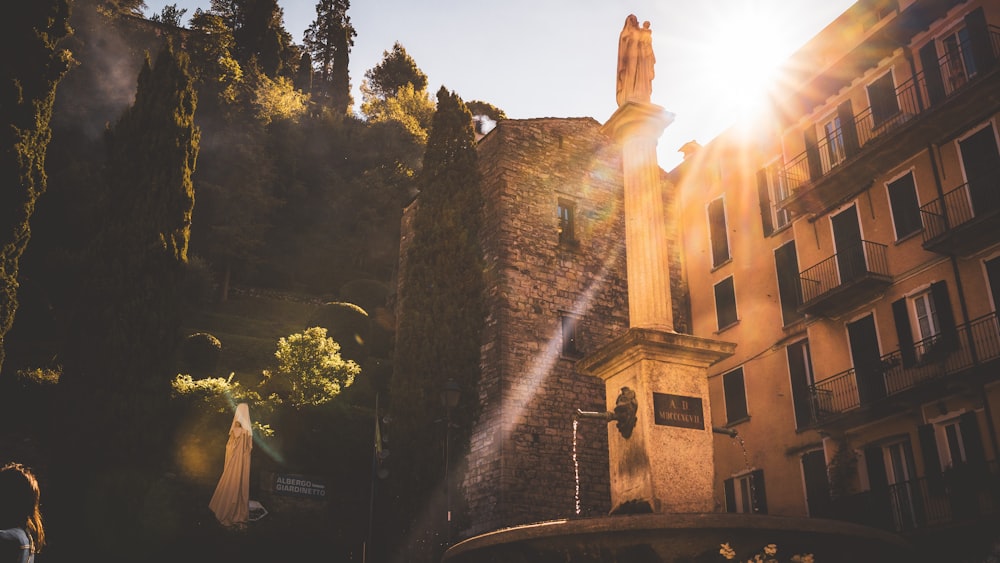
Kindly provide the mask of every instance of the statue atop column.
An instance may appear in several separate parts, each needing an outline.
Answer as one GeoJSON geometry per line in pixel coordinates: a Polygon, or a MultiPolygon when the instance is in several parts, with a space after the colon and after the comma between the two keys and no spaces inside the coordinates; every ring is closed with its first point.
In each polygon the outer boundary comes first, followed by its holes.
{"type": "Polygon", "coordinates": [[[645,21],[640,29],[638,19],[634,14],[630,14],[627,18],[619,39],[616,96],[618,107],[629,101],[650,103],[652,88],[651,84],[655,74],[654,70],[655,58],[652,48],[652,35],[649,22],[645,21]]]}

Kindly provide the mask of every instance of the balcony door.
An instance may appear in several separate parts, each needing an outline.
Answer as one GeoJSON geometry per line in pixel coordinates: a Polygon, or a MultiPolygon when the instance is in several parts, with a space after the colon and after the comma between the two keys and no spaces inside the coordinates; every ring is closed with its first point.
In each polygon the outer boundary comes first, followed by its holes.
{"type": "Polygon", "coordinates": [[[855,205],[851,205],[848,209],[832,216],[831,221],[836,252],[838,272],[840,277],[840,284],[843,285],[862,277],[866,269],[859,222],[855,205]]]}
{"type": "Polygon", "coordinates": [[[860,319],[846,324],[847,328],[859,397],[861,406],[883,398],[886,394],[884,377],[881,365],[881,355],[879,350],[877,334],[873,315],[870,314],[860,319]]]}
{"type": "Polygon", "coordinates": [[[963,165],[971,199],[974,215],[979,217],[993,211],[1000,209],[1000,152],[998,152],[996,136],[991,123],[965,139],[959,141],[963,165]]]}
{"type": "Polygon", "coordinates": [[[908,438],[907,440],[889,444],[884,447],[886,470],[889,485],[891,505],[896,529],[901,531],[916,527],[916,512],[914,508],[914,502],[912,485],[915,474],[912,451],[908,438]]]}
{"type": "Polygon", "coordinates": [[[993,308],[994,312],[1000,311],[1000,257],[996,257],[984,262],[987,277],[993,302],[993,308]]]}

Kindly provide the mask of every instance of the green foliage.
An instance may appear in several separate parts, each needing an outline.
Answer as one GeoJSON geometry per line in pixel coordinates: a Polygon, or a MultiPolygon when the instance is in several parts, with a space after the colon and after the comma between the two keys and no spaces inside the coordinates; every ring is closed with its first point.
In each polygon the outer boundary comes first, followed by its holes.
{"type": "Polygon", "coordinates": [[[405,49],[402,44],[396,41],[391,51],[383,51],[383,59],[379,64],[365,72],[365,85],[363,91],[367,90],[366,101],[368,96],[373,96],[385,99],[395,96],[402,87],[408,84],[412,85],[415,91],[420,92],[426,91],[428,83],[427,77],[417,66],[415,62],[405,49]]]}
{"type": "Polygon", "coordinates": [[[277,360],[276,368],[265,372],[265,377],[270,380],[267,385],[272,385],[295,407],[322,405],[330,401],[344,389],[352,384],[360,371],[358,364],[352,361],[343,359],[340,354],[340,345],[331,338],[327,337],[327,329],[319,327],[313,327],[301,332],[280,339],[274,355],[277,360]]]}
{"type": "Polygon", "coordinates": [[[838,448],[830,460],[828,468],[828,474],[831,498],[835,501],[854,493],[853,486],[857,478],[857,468],[858,458],[856,454],[851,448],[844,436],[836,441],[838,448]]]}
{"type": "Polygon", "coordinates": [[[212,0],[210,12],[221,17],[232,31],[236,44],[235,54],[243,66],[251,64],[259,66],[263,73],[272,78],[293,76],[298,62],[299,54],[293,43],[291,35],[284,29],[283,12],[276,0],[212,0]]]}
{"type": "Polygon", "coordinates": [[[233,108],[239,99],[241,89],[245,87],[243,83],[244,71],[234,55],[236,45],[232,30],[221,16],[198,9],[191,19],[191,28],[199,33],[193,34],[190,40],[189,48],[192,62],[192,74],[197,82],[203,99],[212,99],[220,109],[233,108]]]}
{"type": "Polygon", "coordinates": [[[178,374],[171,382],[171,396],[175,399],[180,399],[209,411],[219,413],[227,413],[233,410],[232,405],[250,400],[259,401],[261,397],[257,393],[244,388],[237,382],[232,381],[234,374],[230,374],[227,378],[217,377],[210,377],[195,379],[189,374],[178,374]]]}
{"type": "Polygon", "coordinates": [[[62,366],[46,368],[42,367],[18,370],[16,375],[20,385],[25,388],[40,388],[56,386],[62,374],[62,366]]]}
{"type": "Polygon", "coordinates": [[[222,351],[222,344],[216,337],[208,333],[201,332],[190,335],[185,339],[181,349],[183,364],[186,368],[199,375],[213,374],[219,363],[222,351]]]}
{"type": "MultiPolygon", "coordinates": [[[[778,547],[772,543],[764,546],[759,552],[752,555],[744,561],[747,563],[779,563],[778,554],[778,547]]],[[[728,543],[720,544],[719,554],[726,560],[733,560],[737,559],[737,553],[733,547],[728,543]]],[[[794,554],[787,560],[792,563],[814,563],[814,556],[811,554],[794,554]]]]}
{"type": "MultiPolygon", "coordinates": [[[[454,427],[449,455],[454,468],[468,446],[469,432],[478,409],[475,391],[480,370],[481,329],[484,323],[484,278],[479,236],[482,220],[482,194],[471,116],[461,98],[443,88],[438,93],[437,106],[418,182],[420,191],[413,220],[412,242],[402,250],[401,283],[397,306],[398,328],[393,373],[390,390],[394,427],[394,463],[407,468],[406,472],[395,472],[390,482],[400,499],[401,531],[414,526],[410,537],[425,537],[442,532],[417,519],[408,521],[429,501],[427,495],[440,495],[439,482],[443,472],[442,441],[434,435],[435,420],[443,415],[438,392],[450,378],[457,382],[464,398],[451,414],[454,427]]],[[[448,487],[460,481],[460,471],[451,471],[448,487]]]]}
{"type": "Polygon", "coordinates": [[[341,300],[358,306],[370,315],[376,311],[379,307],[385,307],[389,291],[387,285],[381,281],[370,279],[358,279],[347,282],[341,287],[339,293],[341,300]]]}
{"type": "Polygon", "coordinates": [[[335,114],[346,114],[353,102],[350,91],[349,64],[349,55],[356,33],[347,14],[350,7],[350,0],[320,0],[316,5],[317,17],[305,32],[303,40],[305,50],[311,55],[310,63],[315,66],[320,78],[319,83],[313,85],[313,95],[326,102],[335,114]]]}
{"type": "MultiPolygon", "coordinates": [[[[426,143],[428,132],[435,109],[433,102],[424,90],[416,90],[414,86],[408,83],[400,87],[395,94],[384,99],[376,96],[367,96],[361,110],[368,118],[373,123],[392,121],[399,123],[420,144],[426,143]]],[[[362,91],[367,93],[363,85],[362,91]]]]}
{"type": "Polygon", "coordinates": [[[68,70],[71,60],[69,52],[59,48],[59,42],[69,35],[69,3],[65,0],[39,0],[20,5],[1,19],[0,30],[6,44],[12,48],[0,70],[0,171],[3,176],[3,187],[0,191],[0,368],[5,360],[4,339],[13,323],[18,304],[19,264],[31,236],[30,223],[37,199],[46,189],[45,160],[51,133],[50,124],[57,85],[68,70]]]}
{"type": "Polygon", "coordinates": [[[182,25],[182,21],[184,14],[188,11],[185,9],[178,9],[177,4],[171,4],[163,7],[161,13],[150,15],[150,20],[172,26],[179,27],[182,25]]]}
{"type": "MultiPolygon", "coordinates": [[[[87,261],[76,313],[70,331],[78,336],[67,351],[64,375],[60,384],[64,394],[87,408],[73,404],[82,429],[106,434],[94,455],[109,463],[124,456],[137,455],[146,462],[155,463],[165,452],[151,446],[169,432],[164,415],[169,405],[169,385],[174,373],[172,362],[180,336],[180,283],[187,251],[194,199],[191,177],[197,157],[200,134],[193,121],[196,102],[192,80],[187,71],[187,57],[166,46],[158,55],[154,65],[147,59],[139,75],[134,103],[106,134],[108,154],[106,184],[96,209],[102,222],[86,252],[87,261]]],[[[78,440],[71,446],[78,447],[91,441],[78,440]]],[[[67,442],[76,437],[68,432],[67,442]]]]}
{"type": "Polygon", "coordinates": [[[307,96],[295,88],[291,79],[283,77],[272,79],[265,75],[261,74],[256,76],[257,80],[252,102],[255,112],[255,118],[265,125],[277,120],[296,120],[307,112],[307,96]]]}
{"type": "Polygon", "coordinates": [[[321,327],[327,330],[329,335],[341,346],[341,355],[346,358],[361,363],[367,355],[367,347],[371,326],[371,320],[367,312],[360,307],[351,303],[339,302],[330,302],[321,307],[310,321],[310,325],[321,327]]]}
{"type": "Polygon", "coordinates": [[[485,116],[494,121],[499,121],[507,118],[505,112],[501,109],[485,101],[474,100],[466,103],[466,105],[473,116],[485,116]]]}

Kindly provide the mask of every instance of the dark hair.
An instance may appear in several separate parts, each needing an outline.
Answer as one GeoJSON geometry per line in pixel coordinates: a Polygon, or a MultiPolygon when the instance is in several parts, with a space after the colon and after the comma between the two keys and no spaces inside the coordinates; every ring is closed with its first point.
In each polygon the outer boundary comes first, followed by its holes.
{"type": "Polygon", "coordinates": [[[0,468],[0,529],[17,528],[22,528],[31,536],[36,552],[41,550],[45,542],[45,538],[40,509],[40,492],[37,480],[31,470],[18,463],[9,463],[0,468]]]}

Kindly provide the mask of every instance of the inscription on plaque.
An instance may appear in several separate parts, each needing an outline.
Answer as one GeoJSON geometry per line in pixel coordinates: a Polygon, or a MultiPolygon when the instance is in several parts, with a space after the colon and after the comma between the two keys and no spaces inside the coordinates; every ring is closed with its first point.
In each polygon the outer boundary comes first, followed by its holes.
{"type": "Polygon", "coordinates": [[[654,421],[656,425],[661,425],[697,429],[705,429],[705,424],[701,398],[658,393],[653,393],[654,421]]]}

